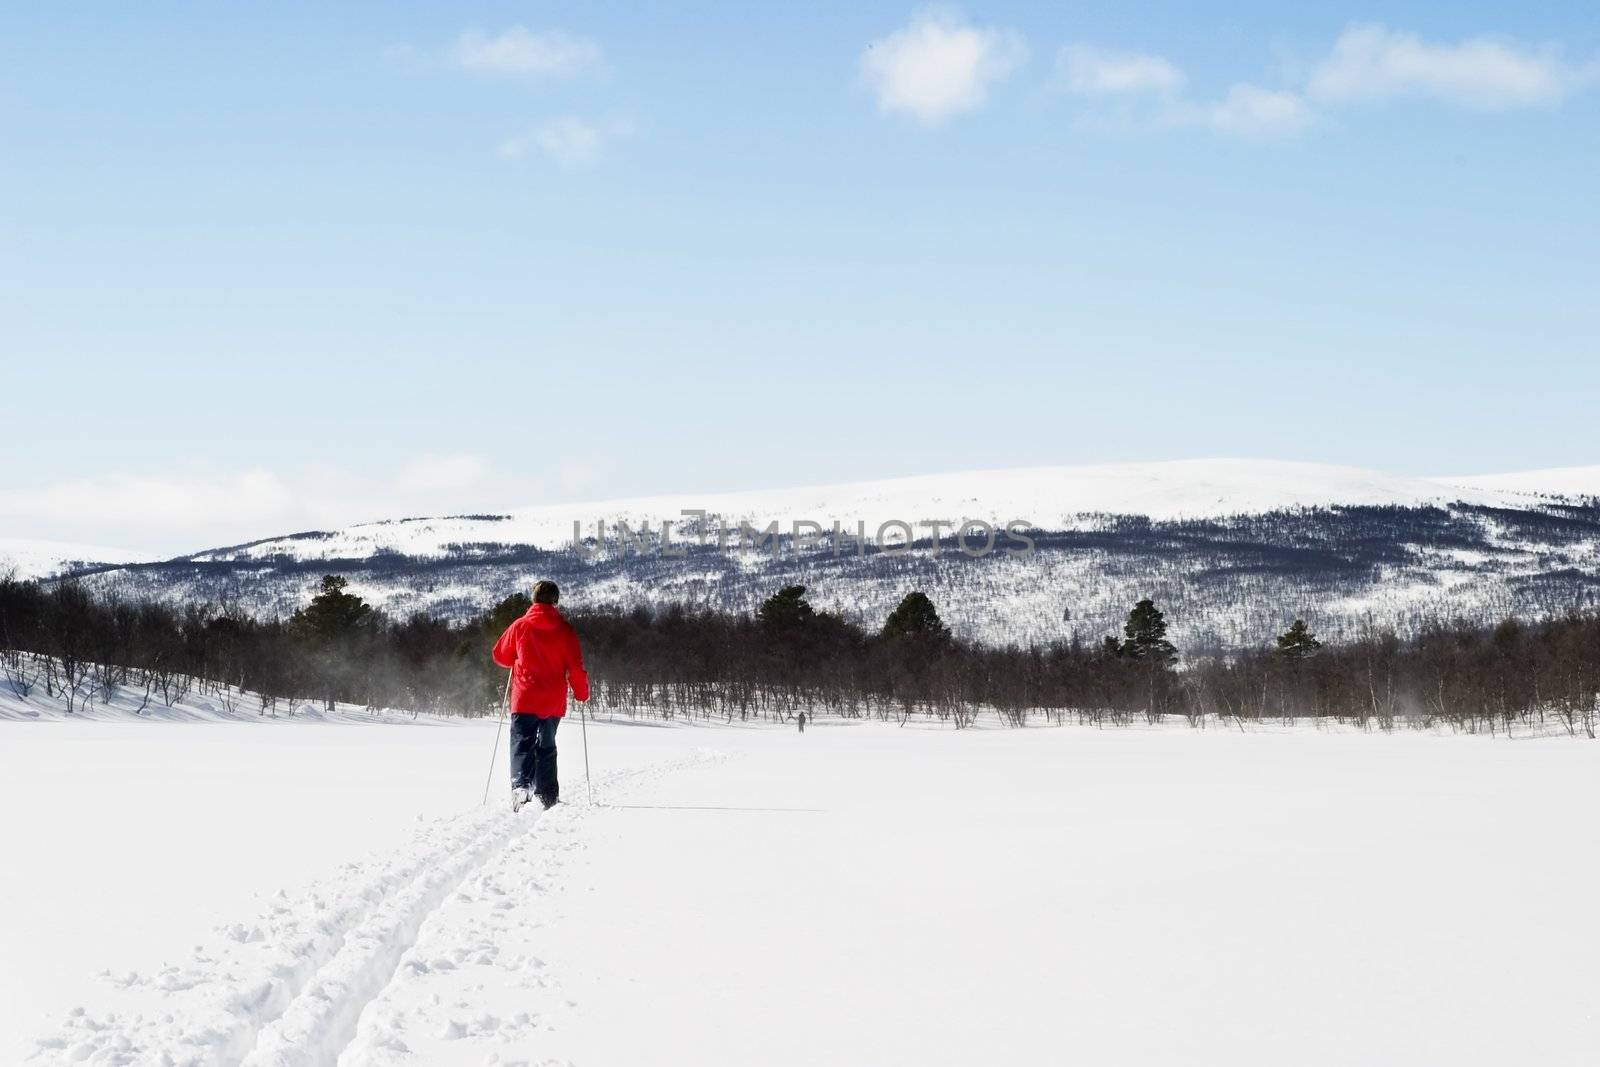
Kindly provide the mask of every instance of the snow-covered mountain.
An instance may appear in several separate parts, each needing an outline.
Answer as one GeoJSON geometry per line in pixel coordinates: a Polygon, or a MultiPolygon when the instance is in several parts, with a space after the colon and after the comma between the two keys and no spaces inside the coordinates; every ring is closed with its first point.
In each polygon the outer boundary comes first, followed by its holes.
{"type": "Polygon", "coordinates": [[[1177,635],[1192,646],[1258,644],[1300,615],[1332,635],[1372,625],[1413,629],[1434,618],[1496,619],[1510,612],[1544,615],[1594,603],[1600,590],[1600,499],[1584,495],[1585,478],[1570,471],[1459,479],[1412,478],[1340,466],[1232,459],[975,472],[788,490],[666,496],[522,508],[505,514],[403,519],[279,537],[167,561],[104,571],[89,580],[137,595],[225,600],[256,611],[286,613],[303,603],[318,575],[336,570],[387,610],[472,614],[542,575],[569,585],[573,604],[670,604],[748,611],[781,583],[806,583],[817,602],[873,625],[911,587],[929,591],[958,632],[990,641],[1093,639],[1115,629],[1132,601],[1149,594],[1169,609],[1177,635]],[[955,528],[970,519],[974,524],[958,543],[955,528]]]}

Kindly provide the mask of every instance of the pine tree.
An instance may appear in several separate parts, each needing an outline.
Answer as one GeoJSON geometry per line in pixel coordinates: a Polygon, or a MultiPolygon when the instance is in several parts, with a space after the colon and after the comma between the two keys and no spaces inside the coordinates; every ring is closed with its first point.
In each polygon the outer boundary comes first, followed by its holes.
{"type": "Polygon", "coordinates": [[[807,587],[799,585],[790,585],[782,588],[763,602],[757,613],[757,618],[764,627],[777,630],[795,630],[804,628],[815,622],[816,614],[812,606],[803,598],[807,587]]]}
{"type": "Polygon", "coordinates": [[[1124,628],[1125,639],[1121,646],[1122,655],[1135,659],[1161,663],[1169,661],[1177,656],[1177,649],[1166,639],[1167,625],[1163,613],[1156,607],[1151,599],[1147,598],[1138,602],[1130,612],[1124,628]]]}
{"type": "Polygon", "coordinates": [[[341,576],[328,574],[321,581],[320,590],[307,607],[296,613],[291,624],[306,635],[326,641],[330,641],[353,635],[372,619],[372,609],[360,596],[344,592],[349,582],[341,576]]]}
{"type": "Polygon", "coordinates": [[[1287,631],[1276,639],[1278,654],[1291,659],[1303,659],[1315,654],[1323,645],[1311,632],[1303,619],[1295,619],[1287,631]]]}
{"type": "Polygon", "coordinates": [[[308,665],[314,686],[321,691],[329,712],[333,712],[336,701],[356,697],[368,640],[376,634],[378,619],[376,613],[360,596],[345,592],[348,582],[342,576],[328,575],[321,580],[320,589],[309,604],[290,618],[289,629],[309,653],[308,665]]]}
{"type": "Polygon", "coordinates": [[[932,601],[922,592],[914,591],[907,594],[886,620],[881,633],[885,638],[916,637],[944,640],[949,637],[949,631],[940,618],[932,601]]]}
{"type": "Polygon", "coordinates": [[[484,617],[482,626],[492,643],[517,619],[526,613],[532,606],[532,599],[527,593],[517,592],[508,596],[501,601],[484,617]]]}

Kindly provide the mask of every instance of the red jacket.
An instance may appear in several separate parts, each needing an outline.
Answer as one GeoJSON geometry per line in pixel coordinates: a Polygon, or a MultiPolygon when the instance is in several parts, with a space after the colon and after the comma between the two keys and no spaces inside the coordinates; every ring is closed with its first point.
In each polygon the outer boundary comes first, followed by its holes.
{"type": "Polygon", "coordinates": [[[493,658],[496,663],[512,670],[510,709],[513,714],[530,714],[540,717],[561,717],[565,714],[568,683],[577,700],[586,701],[590,694],[577,634],[554,606],[535,603],[524,615],[509,626],[494,647],[493,658]]]}

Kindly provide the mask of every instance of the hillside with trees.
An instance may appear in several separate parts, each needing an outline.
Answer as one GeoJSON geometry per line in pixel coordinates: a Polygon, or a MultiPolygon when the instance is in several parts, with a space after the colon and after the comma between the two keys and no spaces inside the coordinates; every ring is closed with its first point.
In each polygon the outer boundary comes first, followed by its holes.
{"type": "Polygon", "coordinates": [[[310,533],[160,562],[105,569],[79,578],[88,589],[131,601],[158,600],[180,609],[191,603],[223,603],[259,618],[286,617],[300,608],[322,574],[339,573],[369,603],[398,618],[420,613],[464,624],[505,591],[546,577],[574,590],[605,590],[603,604],[586,596],[587,610],[627,611],[640,604],[664,611],[680,604],[693,612],[754,613],[776,588],[805,586],[814,604],[866,630],[875,630],[910,588],[934,598],[952,635],[996,647],[1096,640],[1120,630],[1130,604],[1149,596],[1169,613],[1172,637],[1191,652],[1250,650],[1297,617],[1328,639],[1347,640],[1385,629],[1410,638],[1441,622],[1492,626],[1506,617],[1545,618],[1600,608],[1600,503],[1540,500],[1517,509],[1465,503],[1423,506],[1328,506],[1206,518],[1156,519],[1135,515],[1079,515],[1066,528],[1031,529],[1032,553],[968,555],[971,546],[949,532],[896,548],[823,535],[813,542],[781,533],[758,547],[696,543],[682,530],[667,544],[656,526],[626,540],[553,547],[516,542],[512,517],[492,515],[368,524],[367,538],[390,537],[398,547],[359,549],[345,533],[310,533]],[[436,541],[435,525],[459,531],[460,541],[436,541]]]}

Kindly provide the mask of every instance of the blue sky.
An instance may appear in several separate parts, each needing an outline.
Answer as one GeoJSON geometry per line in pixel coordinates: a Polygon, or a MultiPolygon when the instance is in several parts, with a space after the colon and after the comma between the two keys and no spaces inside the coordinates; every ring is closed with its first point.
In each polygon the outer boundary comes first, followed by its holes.
{"type": "Polygon", "coordinates": [[[658,492],[771,487],[975,468],[1236,455],[1329,461],[1428,475],[1600,463],[1594,398],[1600,395],[1599,23],[1585,4],[866,4],[673,4],[9,5],[0,14],[0,386],[6,397],[0,472],[0,536],[60,537],[168,551],[366,518],[658,492]]]}

